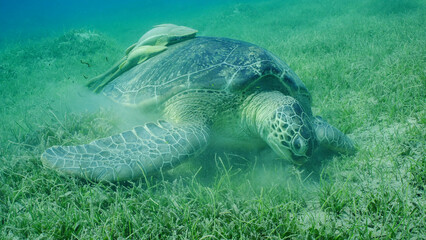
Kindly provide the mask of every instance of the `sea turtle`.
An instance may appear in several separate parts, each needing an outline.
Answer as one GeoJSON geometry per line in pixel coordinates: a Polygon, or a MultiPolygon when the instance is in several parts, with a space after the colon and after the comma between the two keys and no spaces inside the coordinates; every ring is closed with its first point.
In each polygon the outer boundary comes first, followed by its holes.
{"type": "Polygon", "coordinates": [[[355,149],[351,140],[343,133],[319,117],[313,117],[311,110],[311,96],[303,83],[287,64],[263,48],[246,42],[224,38],[208,37],[198,37],[169,46],[167,51],[157,55],[123,73],[101,89],[103,94],[124,105],[137,107],[145,111],[154,112],[162,116],[158,121],[145,124],[112,136],[96,140],[90,143],[76,146],[55,146],[48,149],[42,154],[42,160],[45,165],[63,172],[97,181],[117,181],[134,179],[172,168],[184,161],[197,155],[210,146],[226,145],[242,149],[251,149],[269,146],[280,157],[297,163],[309,160],[316,148],[320,146],[342,153],[352,153],[355,149]]]}
{"type": "Polygon", "coordinates": [[[167,49],[167,46],[195,37],[197,30],[188,27],[171,24],[162,24],[154,26],[154,28],[147,32],[135,43],[126,49],[125,56],[104,73],[91,79],[87,85],[88,87],[96,92],[100,91],[107,83],[136,65],[141,63],[167,49]]]}

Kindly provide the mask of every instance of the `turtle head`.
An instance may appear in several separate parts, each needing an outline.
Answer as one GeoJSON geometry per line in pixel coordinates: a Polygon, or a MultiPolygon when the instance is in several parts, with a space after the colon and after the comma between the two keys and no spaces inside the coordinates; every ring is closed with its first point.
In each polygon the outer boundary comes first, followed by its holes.
{"type": "Polygon", "coordinates": [[[264,134],[262,134],[264,139],[271,148],[281,157],[285,159],[292,160],[294,163],[301,164],[305,162],[311,157],[316,144],[316,140],[311,121],[311,119],[301,106],[295,99],[291,98],[282,105],[275,109],[271,117],[266,121],[263,130],[264,134]]]}

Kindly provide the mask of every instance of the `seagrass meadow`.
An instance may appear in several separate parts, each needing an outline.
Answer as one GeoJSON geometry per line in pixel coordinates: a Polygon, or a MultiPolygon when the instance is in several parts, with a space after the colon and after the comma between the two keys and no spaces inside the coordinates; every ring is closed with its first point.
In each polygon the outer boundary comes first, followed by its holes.
{"type": "Polygon", "coordinates": [[[21,9],[4,1],[0,4],[2,18],[0,38],[0,239],[426,239],[425,193],[426,175],[425,145],[426,137],[426,2],[421,0],[360,0],[352,1],[328,0],[208,1],[200,5],[197,1],[147,1],[143,3],[130,0],[115,6],[109,2],[104,6],[99,2],[86,6],[79,1],[70,7],[58,6],[50,3],[38,8],[21,9]],[[221,149],[214,149],[167,172],[144,179],[117,183],[98,183],[63,175],[42,166],[40,154],[51,145],[80,145],[127,129],[153,119],[140,112],[115,104],[85,88],[88,79],[102,73],[123,55],[123,51],[153,26],[161,23],[173,23],[198,29],[198,35],[234,38],[259,45],[287,62],[306,85],[312,95],[314,114],[322,116],[356,142],[357,150],[355,155],[323,154],[318,162],[295,166],[278,158],[269,150],[250,155],[221,149]],[[5,13],[14,11],[23,11],[14,17],[5,13]]]}

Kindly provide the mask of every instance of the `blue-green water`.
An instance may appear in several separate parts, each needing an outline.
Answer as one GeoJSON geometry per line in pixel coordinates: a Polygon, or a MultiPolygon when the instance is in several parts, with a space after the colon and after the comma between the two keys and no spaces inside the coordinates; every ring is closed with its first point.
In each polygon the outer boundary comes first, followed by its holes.
{"type": "Polygon", "coordinates": [[[0,0],[0,27],[2,30],[0,34],[0,41],[7,41],[12,39],[33,38],[39,38],[53,35],[58,32],[62,32],[72,29],[84,28],[92,30],[98,30],[107,33],[117,35],[117,39],[123,39],[133,34],[142,32],[141,28],[146,28],[160,23],[171,22],[178,24],[183,23],[190,24],[192,19],[203,14],[208,14],[209,9],[213,9],[225,5],[234,4],[238,1],[227,1],[223,0],[213,1],[198,1],[194,0],[174,1],[161,0],[157,1],[145,1],[131,0],[117,1],[109,0],[103,1],[99,0],[91,1],[78,0],[74,1],[53,1],[47,0],[33,1],[29,0],[17,1],[12,1],[0,0]]]}

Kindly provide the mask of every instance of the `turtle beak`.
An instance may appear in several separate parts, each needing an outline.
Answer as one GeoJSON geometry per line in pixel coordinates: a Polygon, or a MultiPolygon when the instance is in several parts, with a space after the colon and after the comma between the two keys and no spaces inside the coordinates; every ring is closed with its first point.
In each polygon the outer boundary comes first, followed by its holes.
{"type": "Polygon", "coordinates": [[[274,140],[271,134],[267,137],[268,139],[267,143],[269,144],[269,145],[273,150],[276,153],[282,158],[286,160],[290,160],[294,157],[291,156],[293,155],[290,150],[290,149],[285,148],[281,146],[278,142],[274,140]]]}
{"type": "Polygon", "coordinates": [[[293,163],[297,165],[302,165],[307,162],[308,158],[303,156],[299,156],[292,154],[292,163],[293,163]]]}

